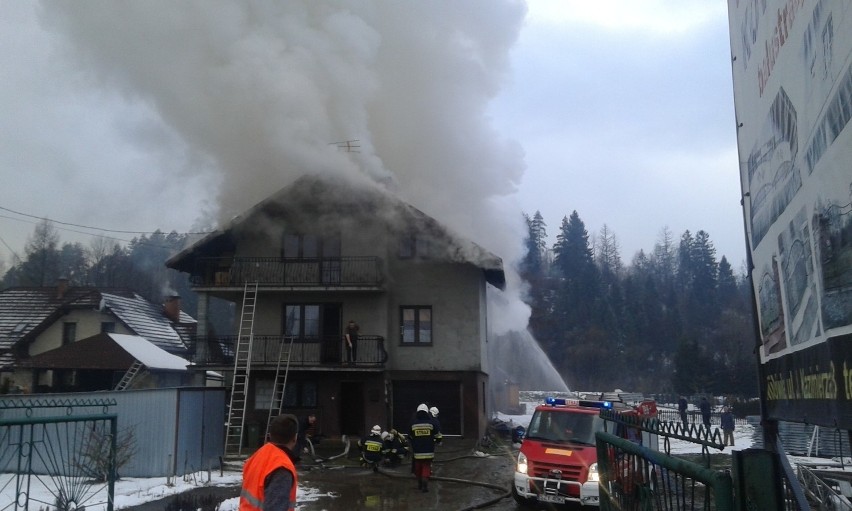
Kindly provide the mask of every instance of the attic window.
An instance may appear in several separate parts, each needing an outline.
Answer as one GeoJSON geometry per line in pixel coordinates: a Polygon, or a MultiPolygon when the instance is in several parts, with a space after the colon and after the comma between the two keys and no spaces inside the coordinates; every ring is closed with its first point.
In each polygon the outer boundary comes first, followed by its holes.
{"type": "Polygon", "coordinates": [[[408,234],[400,236],[399,243],[398,257],[404,259],[417,257],[422,258],[428,258],[430,254],[430,241],[425,237],[418,234],[408,234]]]}
{"type": "Polygon", "coordinates": [[[27,327],[28,325],[29,324],[25,322],[21,322],[14,327],[13,333],[22,333],[27,327]]]}

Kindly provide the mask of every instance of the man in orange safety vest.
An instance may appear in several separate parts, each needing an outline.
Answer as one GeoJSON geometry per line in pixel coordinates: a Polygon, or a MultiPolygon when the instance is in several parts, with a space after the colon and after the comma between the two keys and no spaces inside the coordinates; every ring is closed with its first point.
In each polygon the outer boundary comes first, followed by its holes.
{"type": "Polygon", "coordinates": [[[294,510],[296,506],[297,482],[297,473],[293,460],[297,458],[293,450],[297,442],[298,420],[294,415],[284,414],[272,419],[268,434],[268,441],[245,462],[243,470],[243,481],[239,507],[240,511],[273,511],[294,510]]]}

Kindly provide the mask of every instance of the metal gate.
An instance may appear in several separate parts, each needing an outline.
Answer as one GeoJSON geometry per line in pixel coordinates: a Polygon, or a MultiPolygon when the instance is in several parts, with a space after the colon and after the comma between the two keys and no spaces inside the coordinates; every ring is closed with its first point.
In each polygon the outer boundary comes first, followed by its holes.
{"type": "Polygon", "coordinates": [[[116,467],[117,415],[106,413],[115,401],[99,400],[0,399],[0,445],[5,446],[0,453],[0,509],[21,510],[48,508],[62,511],[87,508],[113,510],[116,467]],[[103,414],[74,414],[82,407],[100,407],[103,414]]]}

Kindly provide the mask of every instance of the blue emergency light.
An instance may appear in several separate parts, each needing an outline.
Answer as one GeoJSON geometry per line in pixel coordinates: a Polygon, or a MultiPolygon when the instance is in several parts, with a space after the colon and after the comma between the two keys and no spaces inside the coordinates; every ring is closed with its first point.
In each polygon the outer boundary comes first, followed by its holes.
{"type": "Polygon", "coordinates": [[[550,396],[545,398],[545,404],[551,406],[556,406],[558,405],[563,406],[566,404],[566,400],[562,398],[557,398],[550,396]]]}

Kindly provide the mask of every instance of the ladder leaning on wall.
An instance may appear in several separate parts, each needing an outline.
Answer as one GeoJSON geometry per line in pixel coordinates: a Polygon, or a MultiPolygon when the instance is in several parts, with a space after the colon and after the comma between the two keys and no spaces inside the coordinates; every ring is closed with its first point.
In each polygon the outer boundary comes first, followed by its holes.
{"type": "Polygon", "coordinates": [[[242,442],[245,423],[247,393],[251,364],[253,337],[253,328],[258,289],[258,283],[245,283],[239,330],[234,351],[234,367],[226,434],[225,451],[225,457],[239,457],[242,452],[242,442]]]}
{"type": "Polygon", "coordinates": [[[291,336],[282,338],[280,344],[272,396],[272,402],[270,408],[267,424],[264,433],[268,433],[273,418],[282,413],[284,398],[285,394],[294,337],[291,336]],[[282,364],[283,366],[283,377],[282,374],[282,364]]]}

